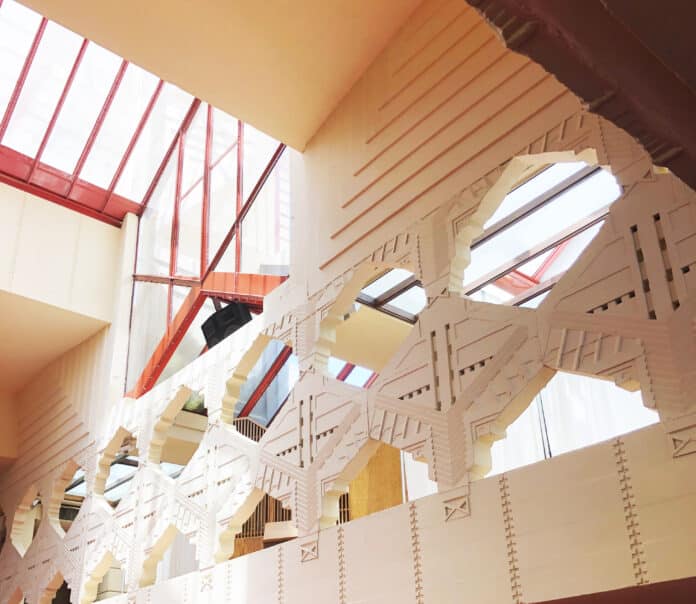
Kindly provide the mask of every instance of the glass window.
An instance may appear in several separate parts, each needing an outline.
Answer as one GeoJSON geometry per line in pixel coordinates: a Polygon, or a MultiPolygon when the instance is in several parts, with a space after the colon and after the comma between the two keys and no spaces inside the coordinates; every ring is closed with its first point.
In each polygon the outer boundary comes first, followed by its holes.
{"type": "Polygon", "coordinates": [[[84,56],[42,157],[42,161],[68,174],[72,174],[101,110],[121,64],[123,59],[94,43],[89,43],[84,56]]]}
{"type": "Polygon", "coordinates": [[[5,0],[0,7],[0,57],[3,57],[0,61],[0,115],[4,115],[6,109],[20,75],[26,58],[30,50],[41,19],[39,15],[21,5],[13,0],[5,0]]]}
{"type": "Polygon", "coordinates": [[[465,270],[464,284],[469,284],[489,273],[513,259],[521,256],[539,244],[554,237],[583,218],[611,203],[620,195],[621,191],[613,175],[603,170],[594,173],[569,189],[541,208],[474,248],[471,253],[471,263],[465,270]]]}
{"type": "MultiPolygon", "coordinates": [[[[78,53],[82,40],[79,36],[56,24],[49,22],[47,26],[9,124],[3,140],[3,144],[30,157],[35,157],[78,53]]],[[[0,29],[4,18],[0,11],[0,29]]]]}
{"type": "Polygon", "coordinates": [[[103,188],[109,186],[119,164],[123,157],[158,83],[158,78],[133,64],[129,64],[116,94],[81,173],[81,178],[103,188]]]}
{"type": "Polygon", "coordinates": [[[398,284],[413,276],[413,273],[404,269],[392,269],[372,282],[362,289],[361,293],[365,294],[373,298],[377,298],[398,284]]]}
{"type": "Polygon", "coordinates": [[[363,387],[367,381],[372,375],[373,371],[364,367],[360,366],[355,366],[351,371],[344,381],[348,384],[359,387],[363,387]]]}
{"type": "Polygon", "coordinates": [[[194,98],[173,85],[166,83],[163,89],[125,167],[120,179],[115,189],[115,193],[139,203],[142,201],[164,156],[183,120],[194,98]]]}
{"type": "Polygon", "coordinates": [[[424,288],[417,286],[413,286],[398,296],[388,302],[387,305],[409,314],[416,315],[427,305],[427,299],[424,288]]]}

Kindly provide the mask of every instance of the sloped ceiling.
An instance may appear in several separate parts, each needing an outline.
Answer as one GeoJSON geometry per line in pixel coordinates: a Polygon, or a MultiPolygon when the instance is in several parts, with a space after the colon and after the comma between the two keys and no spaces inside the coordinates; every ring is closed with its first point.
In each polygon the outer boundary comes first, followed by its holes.
{"type": "Polygon", "coordinates": [[[97,2],[90,0],[20,0],[27,6],[239,118],[296,149],[302,150],[321,124],[415,8],[421,0],[245,0],[196,2],[189,0],[148,1],[136,0],[97,2]]]}

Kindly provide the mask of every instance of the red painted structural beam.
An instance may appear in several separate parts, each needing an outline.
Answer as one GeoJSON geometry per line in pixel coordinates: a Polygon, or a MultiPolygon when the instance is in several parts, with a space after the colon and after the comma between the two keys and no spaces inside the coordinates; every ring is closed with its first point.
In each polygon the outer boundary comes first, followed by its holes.
{"type": "Polygon", "coordinates": [[[355,367],[355,365],[351,363],[346,362],[337,375],[336,379],[340,381],[345,381],[355,367]]]}
{"type": "MultiPolygon", "coordinates": [[[[166,331],[142,372],[135,386],[128,396],[137,398],[153,387],[200,310],[208,296],[212,296],[247,302],[259,312],[263,310],[263,297],[284,281],[285,277],[269,275],[223,273],[211,273],[202,284],[193,286],[179,309],[172,319],[166,331]]],[[[133,278],[137,281],[154,280],[150,277],[137,275],[133,278]]],[[[174,284],[174,279],[165,277],[172,280],[168,282],[170,289],[174,284]]]]}
{"type": "Polygon", "coordinates": [[[261,398],[280,371],[292,353],[292,348],[286,345],[277,356],[273,363],[238,415],[239,418],[246,417],[249,415],[261,398]]]}
{"type": "Polygon", "coordinates": [[[200,99],[194,98],[190,106],[185,115],[179,128],[175,133],[173,138],[144,196],[141,204],[143,211],[147,206],[159,182],[174,151],[177,147],[178,140],[181,134],[187,131],[201,103],[200,99]]]}
{"type": "Polygon", "coordinates": [[[213,110],[210,104],[207,105],[205,147],[203,173],[202,177],[203,183],[203,191],[201,207],[201,236],[200,267],[199,276],[203,278],[207,270],[209,255],[209,230],[210,208],[210,190],[211,192],[210,178],[212,167],[213,118],[213,110]]]}
{"type": "MultiPolygon", "coordinates": [[[[243,173],[244,151],[244,125],[242,121],[238,119],[237,147],[236,184],[236,208],[235,215],[238,219],[242,210],[243,192],[243,173]]],[[[242,236],[242,224],[240,222],[236,232],[235,247],[235,272],[241,272],[242,236]]]]}

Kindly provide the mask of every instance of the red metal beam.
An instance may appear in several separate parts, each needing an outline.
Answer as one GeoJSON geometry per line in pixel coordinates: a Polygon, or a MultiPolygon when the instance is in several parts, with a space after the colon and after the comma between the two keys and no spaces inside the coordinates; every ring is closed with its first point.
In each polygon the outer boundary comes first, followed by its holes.
{"type": "Polygon", "coordinates": [[[248,416],[261,398],[280,371],[292,353],[292,348],[286,345],[277,356],[273,363],[238,415],[239,418],[248,416]]]}
{"type": "Polygon", "coordinates": [[[89,42],[85,37],[81,45],[57,103],[38,149],[29,174],[26,179],[27,183],[31,181],[55,126],[66,99],[85,54],[89,42]]]}
{"type": "MultiPolygon", "coordinates": [[[[166,332],[141,373],[137,383],[128,396],[139,397],[154,386],[208,296],[245,302],[258,312],[262,311],[263,297],[284,281],[285,277],[269,275],[222,273],[211,273],[202,285],[193,285],[189,293],[169,324],[166,332]]],[[[135,280],[167,284],[171,289],[181,277],[162,277],[143,275],[134,275],[135,280]]]]}
{"type": "Polygon", "coordinates": [[[337,375],[336,379],[340,381],[345,381],[355,367],[355,365],[351,363],[346,362],[337,375]]]}
{"type": "Polygon", "coordinates": [[[373,372],[369,378],[367,380],[363,386],[363,388],[368,388],[372,386],[380,375],[376,372],[373,372]]]}
{"type": "Polygon", "coordinates": [[[0,123],[0,141],[2,141],[17,104],[20,95],[24,86],[48,22],[44,16],[41,21],[38,28],[29,51],[26,57],[21,71],[12,93],[2,120],[0,123]]]}
{"type": "Polygon", "coordinates": [[[553,249],[549,255],[542,263],[532,276],[537,282],[541,282],[546,272],[557,259],[567,246],[571,240],[567,240],[560,243],[557,247],[553,249]]]}
{"type": "Polygon", "coordinates": [[[194,287],[190,291],[168,327],[166,332],[143,370],[138,381],[128,396],[137,398],[152,388],[155,384],[194,320],[200,309],[203,305],[206,297],[202,295],[199,288],[194,287]]]}
{"type": "Polygon", "coordinates": [[[77,181],[97,137],[120,86],[129,63],[124,59],[121,64],[91,131],[73,172],[69,187],[65,196],[69,198],[77,181]]]}
{"type": "Polygon", "coordinates": [[[200,99],[194,98],[186,114],[185,115],[179,128],[176,132],[151,182],[141,203],[143,212],[148,204],[176,147],[179,136],[187,131],[201,103],[200,99]]]}
{"type": "Polygon", "coordinates": [[[203,176],[203,192],[201,208],[201,237],[200,270],[199,274],[202,279],[205,274],[208,265],[209,253],[209,230],[210,208],[210,176],[212,168],[212,148],[213,130],[214,126],[213,121],[213,110],[210,104],[207,104],[207,112],[205,150],[203,176]]]}
{"type": "MultiPolygon", "coordinates": [[[[238,119],[237,148],[237,160],[236,183],[236,217],[238,218],[242,209],[243,191],[243,173],[244,151],[244,125],[242,121],[238,119]]],[[[242,236],[242,224],[240,222],[236,232],[235,249],[235,272],[241,272],[241,262],[242,246],[241,242],[242,236]]]]}
{"type": "Polygon", "coordinates": [[[248,213],[262,188],[285,149],[285,145],[281,143],[276,150],[270,160],[250,194],[246,202],[242,207],[233,224],[226,235],[213,259],[207,269],[206,275],[215,270],[222,258],[228,246],[236,234],[244,218],[248,213]]]}
{"type": "Polygon", "coordinates": [[[116,187],[135,147],[158,99],[164,86],[164,81],[160,79],[145,109],[122,158],[121,159],[116,171],[112,178],[102,210],[105,210],[111,200],[116,187]]]}
{"type": "MultiPolygon", "coordinates": [[[[173,277],[176,274],[177,268],[178,246],[179,234],[179,216],[181,197],[181,190],[183,174],[184,147],[185,145],[185,133],[182,132],[179,136],[178,143],[177,169],[176,176],[175,193],[173,213],[171,229],[170,248],[169,277],[173,277]]],[[[172,304],[173,284],[169,285],[167,313],[167,323],[170,324],[172,317],[172,304]]]]}

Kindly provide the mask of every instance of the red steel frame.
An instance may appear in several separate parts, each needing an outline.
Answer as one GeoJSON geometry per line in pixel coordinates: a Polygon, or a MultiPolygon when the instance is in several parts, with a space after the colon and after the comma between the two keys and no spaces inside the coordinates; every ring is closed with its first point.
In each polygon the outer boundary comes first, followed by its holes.
{"type": "MultiPolygon", "coordinates": [[[[210,173],[212,169],[212,142],[213,130],[212,111],[208,107],[203,175],[204,189],[202,207],[203,219],[201,225],[201,262],[199,279],[188,278],[177,275],[179,224],[179,210],[182,197],[181,182],[183,171],[183,157],[186,134],[201,103],[193,103],[153,180],[146,198],[149,200],[176,146],[178,150],[174,206],[170,245],[169,275],[165,277],[146,275],[134,275],[135,281],[146,281],[166,284],[168,288],[167,317],[167,329],[145,367],[129,396],[139,397],[153,387],[208,297],[230,301],[240,301],[250,306],[251,311],[259,312],[263,311],[263,297],[285,280],[285,277],[253,274],[216,272],[215,270],[233,239],[240,252],[235,255],[235,267],[239,268],[241,255],[241,225],[285,149],[285,145],[280,144],[270,159],[244,204],[240,204],[241,178],[236,179],[235,205],[239,208],[234,221],[211,261],[207,263],[209,234],[210,173]],[[173,312],[173,286],[189,286],[191,290],[176,313],[173,312]]],[[[243,167],[240,163],[243,159],[243,127],[238,127],[237,146],[237,175],[243,174],[243,167]]]]}
{"type": "Polygon", "coordinates": [[[286,345],[280,352],[258,385],[245,404],[238,415],[239,418],[246,417],[252,412],[254,408],[287,361],[292,353],[292,348],[286,345]]]}

